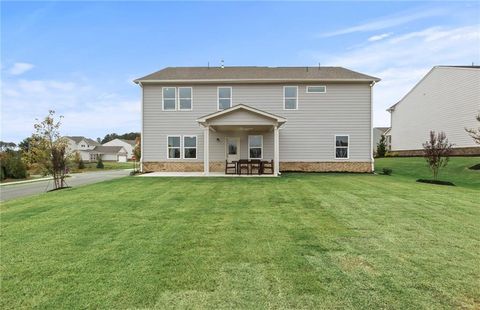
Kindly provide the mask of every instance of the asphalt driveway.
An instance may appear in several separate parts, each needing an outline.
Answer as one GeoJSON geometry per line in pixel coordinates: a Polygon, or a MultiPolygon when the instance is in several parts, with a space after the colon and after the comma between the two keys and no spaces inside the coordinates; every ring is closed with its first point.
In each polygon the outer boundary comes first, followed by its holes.
{"type": "MultiPolygon", "coordinates": [[[[39,194],[47,191],[53,189],[53,180],[45,180],[43,181],[38,181],[29,183],[4,185],[0,187],[0,201],[7,201],[16,198],[29,196],[39,194]]],[[[74,187],[103,181],[123,177],[129,175],[130,169],[124,170],[112,170],[97,172],[89,172],[73,174],[68,178],[66,180],[68,186],[74,187]]]]}

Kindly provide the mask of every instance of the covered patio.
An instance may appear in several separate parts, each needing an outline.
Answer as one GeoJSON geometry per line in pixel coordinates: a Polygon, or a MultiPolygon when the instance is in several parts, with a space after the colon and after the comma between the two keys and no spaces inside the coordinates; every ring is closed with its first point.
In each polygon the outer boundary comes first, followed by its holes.
{"type": "Polygon", "coordinates": [[[279,131],[281,127],[287,120],[282,117],[245,105],[241,104],[216,112],[197,119],[198,123],[204,127],[204,175],[211,175],[211,166],[224,162],[224,175],[270,175],[277,176],[279,172],[279,131]]]}

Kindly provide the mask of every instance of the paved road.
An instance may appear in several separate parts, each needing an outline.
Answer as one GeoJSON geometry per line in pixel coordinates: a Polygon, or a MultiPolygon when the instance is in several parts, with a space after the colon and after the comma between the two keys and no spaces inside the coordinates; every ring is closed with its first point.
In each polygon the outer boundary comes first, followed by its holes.
{"type": "MultiPolygon", "coordinates": [[[[45,191],[53,189],[53,181],[44,180],[46,181],[40,181],[21,184],[1,186],[0,189],[0,200],[5,201],[20,197],[29,196],[45,192],[45,191]]],[[[106,170],[108,171],[96,172],[89,172],[73,174],[69,178],[65,179],[68,185],[74,187],[122,177],[129,175],[130,170],[106,170]]]]}

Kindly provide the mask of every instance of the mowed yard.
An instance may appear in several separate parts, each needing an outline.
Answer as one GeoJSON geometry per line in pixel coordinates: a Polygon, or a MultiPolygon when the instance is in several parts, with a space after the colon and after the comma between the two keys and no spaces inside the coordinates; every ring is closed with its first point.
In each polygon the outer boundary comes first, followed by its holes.
{"type": "Polygon", "coordinates": [[[192,308],[246,308],[253,309],[276,308],[364,308],[418,309],[423,308],[480,308],[480,172],[465,168],[480,162],[478,158],[454,158],[439,178],[457,183],[456,187],[416,183],[414,179],[430,176],[422,159],[380,159],[376,166],[393,168],[393,176],[358,174],[286,174],[279,178],[151,178],[129,177],[3,203],[1,207],[1,308],[192,308]]]}

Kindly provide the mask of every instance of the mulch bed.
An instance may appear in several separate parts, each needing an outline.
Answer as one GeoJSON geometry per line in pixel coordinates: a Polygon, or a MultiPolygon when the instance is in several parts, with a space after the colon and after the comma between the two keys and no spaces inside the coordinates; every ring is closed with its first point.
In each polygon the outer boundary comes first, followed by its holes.
{"type": "Polygon", "coordinates": [[[417,182],[426,183],[440,185],[455,186],[455,184],[451,182],[447,181],[434,180],[426,179],[419,179],[415,181],[417,182]]]}

